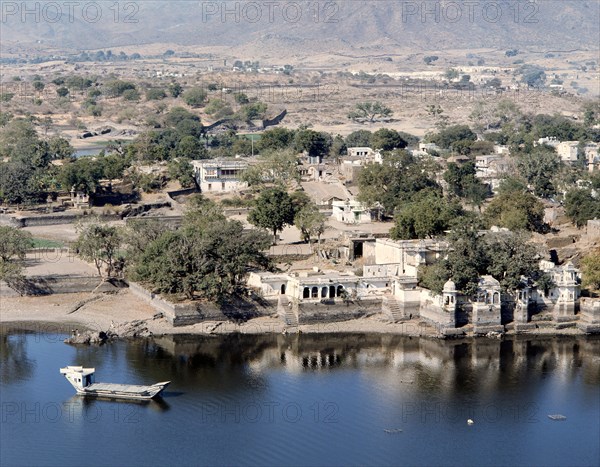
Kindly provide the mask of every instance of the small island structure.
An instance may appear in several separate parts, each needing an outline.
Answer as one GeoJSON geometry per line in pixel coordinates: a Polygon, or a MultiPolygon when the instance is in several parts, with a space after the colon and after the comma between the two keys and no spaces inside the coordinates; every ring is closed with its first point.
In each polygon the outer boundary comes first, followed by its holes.
{"type": "Polygon", "coordinates": [[[159,396],[162,392],[170,383],[170,381],[157,383],[149,386],[94,382],[95,368],[85,368],[81,366],[68,366],[59,370],[76,390],[79,395],[99,397],[142,400],[148,400],[159,396]]]}

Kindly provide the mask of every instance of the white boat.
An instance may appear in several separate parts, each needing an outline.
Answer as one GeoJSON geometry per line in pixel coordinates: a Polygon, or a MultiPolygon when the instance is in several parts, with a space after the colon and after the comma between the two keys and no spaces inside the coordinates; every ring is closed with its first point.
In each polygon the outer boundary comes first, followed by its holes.
{"type": "Polygon", "coordinates": [[[170,381],[157,383],[151,386],[120,384],[95,382],[94,374],[96,368],[85,368],[81,366],[68,366],[59,370],[77,391],[77,394],[89,396],[127,399],[146,400],[154,398],[160,395],[163,390],[170,384],[170,381]]]}

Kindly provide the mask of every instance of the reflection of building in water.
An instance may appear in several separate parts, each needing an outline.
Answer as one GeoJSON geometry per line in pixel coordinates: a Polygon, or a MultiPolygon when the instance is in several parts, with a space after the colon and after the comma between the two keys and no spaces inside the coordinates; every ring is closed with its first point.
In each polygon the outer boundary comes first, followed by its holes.
{"type": "Polygon", "coordinates": [[[334,371],[345,368],[361,368],[366,378],[375,374],[380,388],[392,396],[408,392],[425,390],[432,394],[450,396],[461,392],[463,387],[476,381],[476,390],[482,394],[490,393],[506,375],[514,385],[536,375],[542,376],[551,370],[567,380],[582,376],[591,384],[600,385],[600,339],[547,338],[481,339],[467,341],[427,339],[375,334],[313,334],[291,335],[272,334],[266,335],[210,336],[167,336],[155,339],[156,343],[171,356],[173,363],[163,357],[159,360],[171,368],[174,362],[178,367],[178,373],[187,374],[199,384],[211,384],[202,369],[220,367],[219,373],[231,368],[238,369],[241,363],[259,374],[271,368],[283,368],[292,373],[302,373],[308,371],[334,371]]]}

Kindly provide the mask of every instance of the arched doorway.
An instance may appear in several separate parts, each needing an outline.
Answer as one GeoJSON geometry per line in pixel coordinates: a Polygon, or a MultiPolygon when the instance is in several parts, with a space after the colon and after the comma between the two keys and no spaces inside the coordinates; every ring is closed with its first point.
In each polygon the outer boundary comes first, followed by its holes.
{"type": "Polygon", "coordinates": [[[286,286],[287,285],[283,284],[281,286],[281,293],[282,295],[285,294],[286,290],[286,286]]]}
{"type": "Polygon", "coordinates": [[[328,291],[328,287],[322,287],[321,292],[321,298],[326,298],[327,296],[328,291]]]}
{"type": "Polygon", "coordinates": [[[344,287],[341,285],[340,284],[337,288],[337,291],[336,296],[338,297],[342,296],[344,291],[344,287]]]}
{"type": "Polygon", "coordinates": [[[303,298],[309,298],[310,296],[310,289],[307,287],[305,287],[303,291],[303,298]]]}
{"type": "Polygon", "coordinates": [[[318,290],[318,286],[317,288],[316,286],[312,288],[311,295],[312,298],[318,298],[319,291],[318,290]]]}

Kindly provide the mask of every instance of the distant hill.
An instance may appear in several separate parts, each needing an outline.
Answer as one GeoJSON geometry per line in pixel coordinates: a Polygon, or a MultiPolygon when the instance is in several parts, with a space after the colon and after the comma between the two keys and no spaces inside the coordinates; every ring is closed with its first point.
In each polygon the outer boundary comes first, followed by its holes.
{"type": "Polygon", "coordinates": [[[49,48],[86,50],[156,43],[207,46],[224,46],[274,50],[280,53],[354,52],[371,49],[389,53],[396,49],[430,50],[483,48],[544,50],[598,49],[600,33],[600,1],[594,0],[495,1],[480,0],[477,5],[460,1],[384,1],[285,2],[263,2],[158,1],[114,2],[97,1],[98,10],[92,6],[83,12],[81,7],[95,2],[80,2],[69,15],[68,2],[1,2],[3,15],[0,34],[2,46],[40,44],[49,48]],[[24,14],[23,3],[28,3],[28,13],[24,14]]]}

